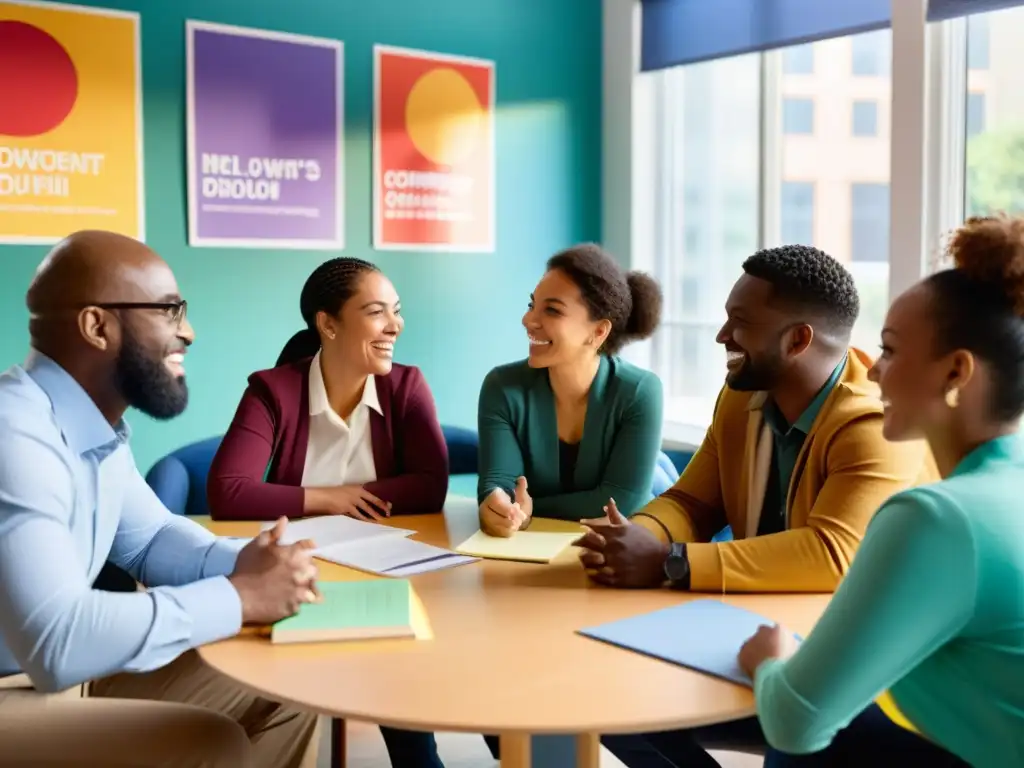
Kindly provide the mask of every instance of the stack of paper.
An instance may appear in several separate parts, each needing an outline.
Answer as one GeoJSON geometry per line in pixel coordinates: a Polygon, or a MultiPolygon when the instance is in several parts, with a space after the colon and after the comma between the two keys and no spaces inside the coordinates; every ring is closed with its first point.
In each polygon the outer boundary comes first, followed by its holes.
{"type": "Polygon", "coordinates": [[[715,600],[702,599],[578,631],[581,635],[747,686],[753,683],[738,665],[737,656],[744,643],[753,636],[761,625],[772,625],[770,620],[750,611],[715,600]]]}
{"type": "Polygon", "coordinates": [[[479,531],[455,548],[457,552],[481,558],[510,560],[539,563],[549,563],[582,535],[582,531],[574,532],[542,532],[520,531],[509,537],[494,537],[479,531]]]}
{"type": "Polygon", "coordinates": [[[319,558],[342,565],[380,575],[402,577],[473,562],[477,559],[407,538],[415,531],[355,519],[343,516],[309,517],[289,524],[281,542],[287,544],[303,539],[311,539],[317,546],[313,553],[319,558]]]}

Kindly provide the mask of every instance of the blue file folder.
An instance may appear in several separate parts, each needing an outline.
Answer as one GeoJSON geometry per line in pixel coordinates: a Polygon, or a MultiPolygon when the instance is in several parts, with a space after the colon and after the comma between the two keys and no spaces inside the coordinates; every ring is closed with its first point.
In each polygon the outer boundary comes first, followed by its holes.
{"type": "Polygon", "coordinates": [[[753,683],[737,664],[737,656],[742,645],[763,625],[773,625],[772,621],[753,612],[711,599],[699,599],[668,608],[577,631],[581,635],[750,687],[753,683]]]}

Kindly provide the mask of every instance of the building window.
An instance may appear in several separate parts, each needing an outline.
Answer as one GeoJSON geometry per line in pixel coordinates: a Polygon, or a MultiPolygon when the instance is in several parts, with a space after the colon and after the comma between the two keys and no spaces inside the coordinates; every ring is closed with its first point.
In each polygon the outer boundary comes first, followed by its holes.
{"type": "Polygon", "coordinates": [[[986,124],[986,97],[984,93],[971,92],[967,94],[966,111],[966,133],[969,138],[985,131],[986,124]]]}
{"type": "Polygon", "coordinates": [[[989,44],[990,40],[989,29],[989,20],[986,14],[970,16],[967,28],[967,53],[968,69],[973,70],[988,70],[990,65],[990,55],[989,44]]]}
{"type": "Polygon", "coordinates": [[[888,29],[856,35],[851,37],[852,59],[851,66],[853,75],[858,76],[889,77],[891,70],[891,32],[888,29]]]}
{"type": "Polygon", "coordinates": [[[784,48],[782,61],[784,74],[813,74],[814,68],[814,49],[812,44],[806,44],[784,48]]]}
{"type": "Polygon", "coordinates": [[[812,134],[814,129],[814,111],[815,105],[813,99],[803,98],[784,98],[782,108],[783,133],[793,135],[812,134]]]}
{"type": "Polygon", "coordinates": [[[888,184],[880,183],[854,183],[851,187],[851,258],[853,262],[889,262],[889,243],[890,189],[888,184]]]}
{"type": "Polygon", "coordinates": [[[878,105],[876,101],[856,100],[852,106],[852,134],[856,137],[874,137],[878,135],[878,105]]]}
{"type": "Polygon", "coordinates": [[[781,185],[780,212],[780,236],[783,244],[796,244],[811,245],[814,241],[814,198],[815,186],[813,182],[783,181],[781,185]]]}

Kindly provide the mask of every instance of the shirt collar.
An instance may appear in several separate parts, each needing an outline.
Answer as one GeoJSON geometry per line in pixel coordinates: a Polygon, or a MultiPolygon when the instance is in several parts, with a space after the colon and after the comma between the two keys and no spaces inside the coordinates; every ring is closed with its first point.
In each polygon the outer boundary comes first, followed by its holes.
{"type": "Polygon", "coordinates": [[[1018,462],[1024,461],[1024,439],[1019,432],[992,439],[980,445],[964,457],[949,475],[951,477],[976,471],[991,463],[1003,461],[1018,462]]]}
{"type": "Polygon", "coordinates": [[[769,426],[779,436],[791,434],[792,430],[797,430],[805,436],[809,433],[813,424],[825,401],[841,376],[846,364],[845,358],[834,369],[829,379],[808,406],[791,426],[787,425],[784,418],[772,401],[766,401],[764,409],[764,417],[769,426]]]}
{"type": "MultiPolygon", "coordinates": [[[[327,395],[320,362],[320,352],[316,353],[310,365],[309,380],[309,412],[310,416],[317,416],[331,409],[327,395]]],[[[379,414],[383,415],[380,404],[374,375],[368,375],[359,404],[367,406],[379,414]]]]}
{"type": "Polygon", "coordinates": [[[47,395],[51,402],[57,422],[69,446],[79,455],[129,440],[130,432],[127,423],[121,420],[115,428],[104,417],[92,399],[75,379],[55,361],[40,352],[33,351],[24,365],[25,371],[47,395]]]}

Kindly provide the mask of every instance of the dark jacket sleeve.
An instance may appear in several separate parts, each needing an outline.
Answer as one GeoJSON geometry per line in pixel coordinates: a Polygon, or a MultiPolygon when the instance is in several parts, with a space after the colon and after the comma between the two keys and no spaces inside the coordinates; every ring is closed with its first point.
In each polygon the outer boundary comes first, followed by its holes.
{"type": "Polygon", "coordinates": [[[447,493],[449,478],[449,465],[447,448],[439,422],[432,394],[422,373],[418,368],[412,367],[400,391],[395,393],[393,420],[395,456],[399,474],[393,477],[384,478],[365,484],[366,489],[383,500],[392,503],[392,514],[422,514],[442,511],[447,493]]]}
{"type": "Polygon", "coordinates": [[[251,377],[232,422],[213,460],[207,482],[208,503],[213,520],[274,520],[281,516],[293,518],[302,516],[304,508],[304,491],[302,487],[269,483],[264,480],[275,442],[275,411],[269,389],[257,378],[251,377]]]}

